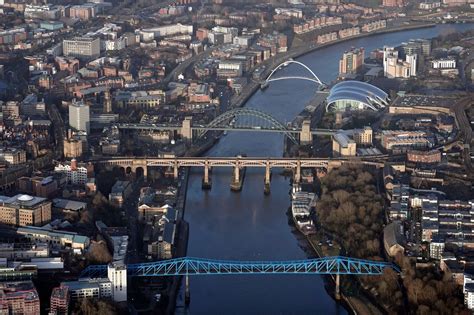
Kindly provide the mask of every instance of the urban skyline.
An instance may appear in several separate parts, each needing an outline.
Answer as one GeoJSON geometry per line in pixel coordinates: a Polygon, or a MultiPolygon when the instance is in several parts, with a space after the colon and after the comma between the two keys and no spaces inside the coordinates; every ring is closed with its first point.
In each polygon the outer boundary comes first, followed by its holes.
{"type": "Polygon", "coordinates": [[[0,0],[0,314],[246,314],[261,313],[322,314],[470,314],[474,309],[474,237],[472,219],[474,211],[473,129],[474,125],[474,4],[469,0],[320,0],[271,0],[84,1],[0,0]]]}

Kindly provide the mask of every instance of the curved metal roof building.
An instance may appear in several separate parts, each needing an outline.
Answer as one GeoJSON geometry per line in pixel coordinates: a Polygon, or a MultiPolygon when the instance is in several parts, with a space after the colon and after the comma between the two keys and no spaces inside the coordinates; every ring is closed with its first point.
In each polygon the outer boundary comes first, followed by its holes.
{"type": "Polygon", "coordinates": [[[345,110],[348,108],[355,110],[371,109],[375,111],[383,108],[388,105],[389,99],[388,94],[377,87],[365,82],[357,81],[343,81],[338,83],[331,88],[327,101],[326,110],[334,109],[339,110],[345,110]]]}

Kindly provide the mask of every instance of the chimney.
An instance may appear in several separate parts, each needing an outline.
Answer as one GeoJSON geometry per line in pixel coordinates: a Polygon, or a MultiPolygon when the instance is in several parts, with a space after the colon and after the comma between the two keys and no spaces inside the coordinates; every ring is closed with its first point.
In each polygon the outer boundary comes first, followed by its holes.
{"type": "Polygon", "coordinates": [[[77,171],[77,161],[76,159],[72,159],[71,162],[71,170],[75,171],[76,169],[77,171]]]}

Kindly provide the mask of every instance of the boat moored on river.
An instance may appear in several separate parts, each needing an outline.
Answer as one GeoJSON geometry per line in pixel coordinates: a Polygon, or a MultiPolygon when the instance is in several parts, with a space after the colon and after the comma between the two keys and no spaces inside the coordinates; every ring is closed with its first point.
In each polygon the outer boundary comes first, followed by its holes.
{"type": "Polygon", "coordinates": [[[315,225],[311,217],[311,214],[314,209],[317,198],[316,194],[311,192],[301,191],[301,187],[297,184],[294,184],[293,186],[291,208],[291,213],[295,224],[298,230],[305,235],[313,234],[316,232],[315,225]]]}

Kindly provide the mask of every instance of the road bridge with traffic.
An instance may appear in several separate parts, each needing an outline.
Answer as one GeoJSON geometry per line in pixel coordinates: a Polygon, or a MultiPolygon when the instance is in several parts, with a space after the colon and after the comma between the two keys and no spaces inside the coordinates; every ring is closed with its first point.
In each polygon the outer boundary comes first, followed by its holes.
{"type": "Polygon", "coordinates": [[[204,136],[207,131],[222,131],[265,132],[282,133],[286,135],[289,140],[296,144],[300,143],[304,144],[311,143],[314,135],[321,135],[330,136],[342,131],[334,129],[311,129],[310,120],[305,120],[301,127],[291,127],[279,121],[270,115],[258,110],[247,108],[238,108],[226,112],[220,115],[206,125],[198,124],[193,124],[193,120],[191,116],[187,117],[183,120],[181,125],[177,125],[146,123],[121,123],[116,125],[119,129],[124,130],[177,131],[185,140],[192,141],[195,137],[200,138],[204,136]]]}

